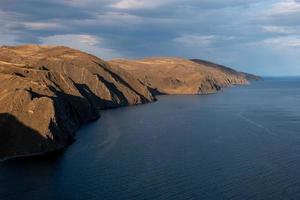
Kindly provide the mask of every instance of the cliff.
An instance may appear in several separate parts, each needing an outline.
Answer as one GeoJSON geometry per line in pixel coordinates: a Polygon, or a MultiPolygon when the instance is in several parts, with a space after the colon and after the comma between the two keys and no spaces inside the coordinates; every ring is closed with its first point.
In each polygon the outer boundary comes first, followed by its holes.
{"type": "Polygon", "coordinates": [[[99,110],[124,106],[140,104],[154,101],[157,94],[203,94],[215,92],[224,87],[239,84],[248,84],[248,80],[256,76],[235,71],[229,68],[204,61],[196,60],[192,61],[179,58],[151,58],[140,60],[115,60],[106,62],[92,55],[63,46],[48,46],[25,45],[16,47],[6,46],[0,47],[0,160],[22,156],[39,155],[64,148],[74,140],[74,134],[81,124],[99,118],[99,110]]]}
{"type": "Polygon", "coordinates": [[[205,65],[205,66],[213,68],[221,71],[225,73],[225,74],[239,76],[243,77],[249,81],[256,81],[261,79],[261,77],[251,74],[243,72],[240,72],[228,67],[214,63],[205,60],[197,59],[192,59],[190,60],[200,65],[205,65]]]}
{"type": "Polygon", "coordinates": [[[11,47],[5,46],[0,48],[0,159],[23,155],[30,155],[44,153],[62,148],[69,144],[74,138],[74,133],[82,123],[99,118],[99,110],[123,106],[145,103],[155,100],[146,87],[125,71],[121,69],[114,69],[106,62],[94,56],[70,48],[57,46],[53,47],[44,47],[33,45],[27,45],[23,46],[11,47]]]}
{"type": "Polygon", "coordinates": [[[213,93],[219,90],[223,87],[226,87],[234,85],[241,85],[248,84],[250,79],[245,73],[238,72],[232,69],[216,64],[205,62],[200,62],[200,60],[196,60],[192,61],[180,58],[153,57],[155,58],[149,58],[138,60],[125,60],[119,59],[110,61],[110,65],[117,66],[127,71],[136,77],[154,93],[162,94],[204,94],[213,93]]]}

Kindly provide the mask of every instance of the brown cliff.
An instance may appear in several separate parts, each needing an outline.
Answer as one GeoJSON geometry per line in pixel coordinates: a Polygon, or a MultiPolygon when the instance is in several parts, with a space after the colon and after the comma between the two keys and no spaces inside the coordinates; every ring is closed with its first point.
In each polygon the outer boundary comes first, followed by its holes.
{"type": "Polygon", "coordinates": [[[226,86],[248,84],[250,79],[243,73],[238,72],[229,68],[211,63],[192,61],[180,58],[175,58],[155,57],[153,58],[149,58],[138,60],[114,60],[110,61],[110,64],[122,68],[138,78],[142,83],[148,87],[151,91],[163,94],[205,94],[215,92],[226,86]]]}
{"type": "Polygon", "coordinates": [[[155,100],[146,87],[122,69],[114,69],[104,61],[94,56],[72,49],[65,47],[44,47],[33,45],[24,45],[26,46],[9,47],[5,46],[0,48],[0,144],[0,159],[15,156],[37,154],[51,151],[59,149],[70,143],[74,137],[74,133],[82,123],[99,118],[99,109],[105,109],[149,102],[155,100]]]}
{"type": "Polygon", "coordinates": [[[239,84],[248,84],[248,80],[256,76],[235,71],[229,68],[204,61],[198,60],[191,61],[179,58],[151,58],[140,60],[115,60],[106,62],[92,55],[73,49],[61,46],[48,46],[25,45],[16,47],[4,46],[0,48],[0,160],[14,157],[36,155],[43,154],[63,148],[74,140],[74,132],[79,128],[81,124],[99,118],[99,110],[150,102],[155,100],[154,94],[203,94],[215,92],[223,87],[239,84]]]}
{"type": "Polygon", "coordinates": [[[200,65],[205,65],[205,66],[213,68],[221,71],[225,73],[225,74],[238,76],[243,77],[249,81],[256,81],[261,79],[261,77],[251,74],[243,72],[240,72],[228,67],[214,63],[205,60],[197,59],[192,59],[190,60],[200,65]]]}

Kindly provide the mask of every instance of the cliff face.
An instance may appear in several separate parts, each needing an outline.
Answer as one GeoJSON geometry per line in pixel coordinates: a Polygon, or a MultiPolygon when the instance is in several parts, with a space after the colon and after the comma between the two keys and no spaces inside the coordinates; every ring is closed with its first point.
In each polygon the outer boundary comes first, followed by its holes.
{"type": "Polygon", "coordinates": [[[234,85],[241,85],[249,83],[248,77],[243,73],[238,72],[229,68],[215,64],[206,62],[200,62],[200,60],[191,61],[189,60],[178,58],[167,58],[160,57],[156,58],[150,58],[139,60],[113,60],[109,62],[114,66],[119,66],[135,76],[154,93],[169,94],[204,94],[216,92],[223,87],[234,85]]]}
{"type": "Polygon", "coordinates": [[[12,47],[5,46],[0,48],[0,159],[13,156],[38,154],[56,150],[65,146],[73,140],[75,131],[82,123],[99,118],[99,109],[105,109],[149,102],[154,100],[154,98],[144,85],[122,69],[118,69],[112,68],[109,64],[94,56],[72,49],[65,47],[43,47],[32,45],[12,47]]]}

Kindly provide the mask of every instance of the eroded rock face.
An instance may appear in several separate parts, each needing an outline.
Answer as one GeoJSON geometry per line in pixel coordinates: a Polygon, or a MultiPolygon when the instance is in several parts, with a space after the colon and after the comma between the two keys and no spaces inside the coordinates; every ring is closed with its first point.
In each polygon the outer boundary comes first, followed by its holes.
{"type": "Polygon", "coordinates": [[[145,86],[125,71],[121,69],[116,69],[97,57],[66,47],[44,47],[33,45],[27,45],[25,46],[9,47],[5,46],[0,48],[0,159],[16,156],[25,155],[39,154],[59,149],[70,143],[74,137],[74,133],[81,124],[99,118],[99,110],[149,102],[155,99],[145,86]]]}
{"type": "Polygon", "coordinates": [[[138,60],[114,60],[110,61],[111,64],[122,68],[135,76],[154,93],[169,94],[205,94],[215,92],[226,86],[248,84],[249,80],[246,74],[215,64],[198,60],[191,61],[189,60],[178,58],[170,58],[159,57],[155,58],[150,58],[138,60]]]}

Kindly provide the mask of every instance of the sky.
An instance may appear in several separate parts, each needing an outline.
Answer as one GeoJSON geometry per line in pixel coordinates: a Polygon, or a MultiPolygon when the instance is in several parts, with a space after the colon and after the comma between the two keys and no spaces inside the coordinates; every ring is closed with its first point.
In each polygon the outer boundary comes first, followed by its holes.
{"type": "Polygon", "coordinates": [[[266,76],[295,76],[300,75],[300,0],[0,0],[0,45],[15,45],[32,43],[43,45],[63,45],[79,49],[93,54],[105,60],[116,58],[129,58],[133,59],[154,56],[172,56],[188,58],[198,58],[220,63],[239,70],[266,76]]]}

